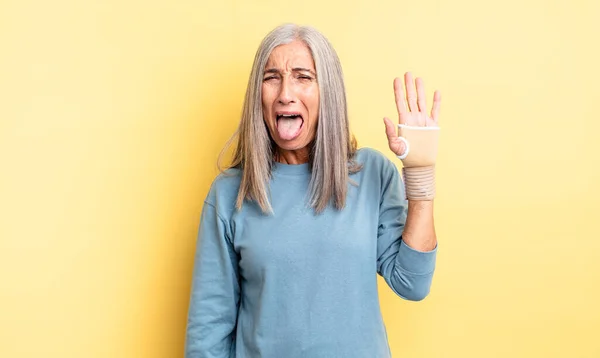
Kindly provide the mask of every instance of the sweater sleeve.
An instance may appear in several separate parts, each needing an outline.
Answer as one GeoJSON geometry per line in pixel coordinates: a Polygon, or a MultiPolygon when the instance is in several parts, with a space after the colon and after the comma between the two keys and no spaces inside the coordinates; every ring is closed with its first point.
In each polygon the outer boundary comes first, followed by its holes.
{"type": "Polygon", "coordinates": [[[418,301],[423,299],[429,294],[436,262],[437,246],[431,251],[426,252],[418,251],[406,245],[402,238],[402,234],[405,227],[408,205],[404,195],[404,190],[402,179],[396,166],[392,162],[387,162],[383,169],[380,204],[379,209],[379,219],[377,249],[377,272],[382,276],[393,291],[402,298],[413,301],[418,301]]]}
{"type": "Polygon", "coordinates": [[[228,236],[226,223],[219,216],[214,206],[205,201],[202,211],[195,256],[185,341],[185,358],[228,358],[234,356],[235,348],[234,342],[240,291],[238,267],[238,257],[228,236]]]}

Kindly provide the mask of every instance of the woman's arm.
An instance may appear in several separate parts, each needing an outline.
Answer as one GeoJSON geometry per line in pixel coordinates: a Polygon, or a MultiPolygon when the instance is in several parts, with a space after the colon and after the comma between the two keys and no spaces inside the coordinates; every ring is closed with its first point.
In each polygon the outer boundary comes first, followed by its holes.
{"type": "Polygon", "coordinates": [[[185,342],[185,358],[229,358],[234,356],[235,345],[233,341],[237,319],[240,291],[238,268],[238,258],[230,239],[225,221],[218,215],[216,209],[212,204],[205,202],[203,207],[198,237],[194,266],[185,342]]]}
{"type": "Polygon", "coordinates": [[[379,212],[379,221],[377,251],[377,266],[378,272],[385,280],[390,288],[399,296],[405,299],[416,301],[422,300],[429,294],[435,268],[437,251],[433,227],[432,210],[432,202],[424,201],[406,201],[402,179],[396,166],[392,161],[386,160],[382,173],[382,188],[379,212]]]}
{"type": "Polygon", "coordinates": [[[432,251],[437,245],[437,241],[434,224],[433,205],[433,200],[429,201],[418,201],[408,200],[408,211],[405,228],[402,236],[405,243],[412,248],[418,251],[432,251]]]}
{"type": "Polygon", "coordinates": [[[384,194],[385,205],[381,208],[380,219],[385,231],[380,232],[380,254],[378,258],[378,269],[389,285],[399,296],[414,300],[423,299],[429,292],[435,266],[437,247],[437,239],[434,226],[433,201],[435,194],[435,164],[439,131],[439,116],[441,97],[438,91],[434,92],[431,114],[427,114],[426,95],[422,79],[413,80],[412,74],[408,71],[405,75],[405,92],[399,78],[394,79],[394,90],[400,125],[394,125],[390,119],[384,118],[389,148],[402,160],[403,166],[404,181],[400,184],[399,176],[395,171],[384,194]],[[404,201],[398,198],[401,191],[404,201]],[[394,241],[394,235],[400,236],[394,241]]]}

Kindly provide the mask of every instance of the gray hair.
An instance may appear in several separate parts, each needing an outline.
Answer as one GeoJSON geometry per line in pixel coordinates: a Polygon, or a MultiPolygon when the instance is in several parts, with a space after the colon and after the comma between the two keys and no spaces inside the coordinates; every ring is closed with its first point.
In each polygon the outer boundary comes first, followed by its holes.
{"type": "Polygon", "coordinates": [[[239,168],[243,172],[235,208],[241,209],[244,200],[255,201],[264,213],[273,213],[268,196],[268,188],[276,145],[270,135],[263,117],[262,102],[262,85],[265,66],[273,49],[296,40],[302,40],[310,50],[315,64],[320,97],[317,128],[309,158],[309,163],[312,171],[309,187],[309,205],[318,213],[322,212],[332,200],[336,209],[341,210],[345,205],[350,174],[360,171],[361,166],[353,160],[357,147],[356,139],[350,134],[345,88],[342,69],[338,56],[329,41],[318,31],[311,27],[292,24],[285,24],[275,28],[265,36],[256,52],[246,92],[239,129],[228,142],[219,157],[219,164],[225,151],[237,135],[238,140],[232,161],[229,168],[239,168]]]}

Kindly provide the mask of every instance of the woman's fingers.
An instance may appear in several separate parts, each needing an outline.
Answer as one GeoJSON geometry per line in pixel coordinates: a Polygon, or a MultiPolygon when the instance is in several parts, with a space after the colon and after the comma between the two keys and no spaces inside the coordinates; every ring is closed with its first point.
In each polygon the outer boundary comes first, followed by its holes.
{"type": "Polygon", "coordinates": [[[394,125],[392,121],[386,117],[384,117],[384,121],[386,128],[386,135],[388,139],[390,142],[395,138],[398,136],[397,131],[397,127],[395,126],[394,125]]]}
{"type": "Polygon", "coordinates": [[[418,107],[420,112],[425,113],[426,113],[427,109],[426,102],[426,95],[424,82],[422,78],[418,77],[417,77],[415,81],[416,82],[417,96],[417,101],[418,107]]]}
{"type": "Polygon", "coordinates": [[[430,118],[427,113],[427,96],[423,79],[418,77],[415,80],[411,72],[404,73],[404,86],[400,78],[394,78],[394,89],[396,104],[399,116],[399,124],[422,126],[435,125],[439,120],[439,116],[441,96],[438,90],[434,92],[433,104],[430,118]]]}
{"type": "Polygon", "coordinates": [[[417,97],[418,112],[417,117],[419,126],[427,126],[427,118],[426,109],[427,111],[426,102],[426,98],[424,82],[421,78],[417,77],[415,81],[416,85],[417,97]]]}
{"type": "Polygon", "coordinates": [[[400,78],[394,78],[394,89],[396,105],[399,116],[399,124],[405,124],[404,119],[408,111],[406,106],[404,93],[402,85],[400,78]]]}
{"type": "Polygon", "coordinates": [[[386,128],[386,135],[388,139],[388,144],[390,149],[397,155],[402,155],[406,149],[405,143],[398,137],[397,132],[397,126],[389,118],[385,117],[384,121],[386,128]]]}
{"type": "Polygon", "coordinates": [[[418,104],[417,103],[417,91],[416,93],[413,77],[411,73],[410,72],[406,72],[404,78],[405,76],[405,82],[407,98],[408,105],[411,112],[419,112],[418,104]]]}
{"type": "Polygon", "coordinates": [[[433,103],[431,113],[431,117],[436,123],[439,127],[439,116],[441,101],[441,94],[439,91],[435,91],[434,94],[433,103]]]}

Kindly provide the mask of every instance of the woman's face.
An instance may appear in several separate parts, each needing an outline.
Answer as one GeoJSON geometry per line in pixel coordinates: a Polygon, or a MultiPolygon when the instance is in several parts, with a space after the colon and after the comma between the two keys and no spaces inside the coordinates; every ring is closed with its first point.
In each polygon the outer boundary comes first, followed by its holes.
{"type": "Polygon", "coordinates": [[[288,44],[278,46],[272,51],[265,68],[262,87],[262,100],[263,116],[272,137],[279,148],[284,150],[291,151],[306,148],[311,143],[315,136],[318,118],[319,98],[319,93],[314,62],[308,47],[302,41],[295,41],[288,44]]]}

